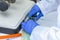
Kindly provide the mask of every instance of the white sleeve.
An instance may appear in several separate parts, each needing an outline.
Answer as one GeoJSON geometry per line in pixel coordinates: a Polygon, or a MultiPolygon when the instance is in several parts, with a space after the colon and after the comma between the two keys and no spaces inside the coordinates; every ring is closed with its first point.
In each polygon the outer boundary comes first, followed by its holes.
{"type": "Polygon", "coordinates": [[[60,0],[57,0],[57,3],[60,4],[60,0]]]}
{"type": "Polygon", "coordinates": [[[57,9],[57,5],[58,5],[56,1],[57,0],[43,0],[39,1],[36,5],[38,5],[38,6],[42,11],[43,13],[47,13],[53,11],[57,9]]]}
{"type": "Polygon", "coordinates": [[[59,29],[55,27],[49,27],[37,26],[32,32],[30,39],[31,40],[60,40],[60,29],[59,29]]]}
{"type": "Polygon", "coordinates": [[[57,27],[59,27],[60,29],[60,4],[57,11],[58,13],[57,23],[57,27]]]}

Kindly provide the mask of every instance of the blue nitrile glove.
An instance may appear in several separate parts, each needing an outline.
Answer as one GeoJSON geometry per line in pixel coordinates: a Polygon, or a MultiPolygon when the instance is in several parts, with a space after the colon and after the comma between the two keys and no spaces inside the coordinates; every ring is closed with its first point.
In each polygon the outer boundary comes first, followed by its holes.
{"type": "Polygon", "coordinates": [[[40,9],[37,5],[34,5],[28,14],[28,18],[30,18],[35,15],[37,15],[36,18],[37,21],[41,16],[42,18],[43,14],[40,9]],[[39,13],[38,15],[36,14],[39,13]]]}
{"type": "Polygon", "coordinates": [[[22,23],[22,27],[24,31],[30,34],[31,34],[32,30],[38,25],[35,21],[31,20],[29,20],[27,21],[22,23]]]}

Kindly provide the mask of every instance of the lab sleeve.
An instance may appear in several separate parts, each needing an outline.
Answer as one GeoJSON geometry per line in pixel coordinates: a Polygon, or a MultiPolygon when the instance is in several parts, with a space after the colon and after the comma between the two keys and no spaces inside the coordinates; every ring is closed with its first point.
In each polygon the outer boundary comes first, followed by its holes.
{"type": "Polygon", "coordinates": [[[36,3],[36,4],[41,10],[43,14],[44,14],[57,10],[58,4],[56,1],[57,0],[42,0],[36,3]]]}
{"type": "Polygon", "coordinates": [[[30,35],[30,40],[60,40],[60,29],[55,27],[49,27],[41,26],[37,26],[37,28],[36,26],[32,32],[31,37],[30,35]]]}
{"type": "Polygon", "coordinates": [[[57,13],[58,12],[57,24],[57,28],[58,26],[60,29],[60,4],[58,7],[57,13]]]}

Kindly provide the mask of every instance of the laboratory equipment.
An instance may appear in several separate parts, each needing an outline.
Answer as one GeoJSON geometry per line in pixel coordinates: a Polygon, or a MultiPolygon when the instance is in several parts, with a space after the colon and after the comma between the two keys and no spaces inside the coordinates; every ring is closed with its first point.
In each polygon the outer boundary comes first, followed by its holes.
{"type": "Polygon", "coordinates": [[[5,11],[9,8],[9,4],[6,2],[2,0],[0,0],[0,11],[5,11]]]}
{"type": "Polygon", "coordinates": [[[15,3],[17,1],[15,0],[4,0],[7,1],[10,3],[15,3]]]}
{"type": "Polygon", "coordinates": [[[15,3],[16,0],[0,0],[0,11],[4,11],[8,10],[8,9],[10,5],[10,3],[15,3]]]}
{"type": "Polygon", "coordinates": [[[21,24],[23,21],[24,19],[25,21],[26,16],[31,9],[35,3],[31,1],[19,0],[15,0],[17,1],[13,4],[10,4],[10,6],[8,10],[3,12],[0,12],[0,36],[2,36],[6,35],[19,33],[21,29],[21,24]],[[6,14],[6,15],[5,16],[5,14],[6,14]]]}
{"type": "Polygon", "coordinates": [[[36,0],[31,0],[34,1],[36,4],[37,0],[36,0]]]}

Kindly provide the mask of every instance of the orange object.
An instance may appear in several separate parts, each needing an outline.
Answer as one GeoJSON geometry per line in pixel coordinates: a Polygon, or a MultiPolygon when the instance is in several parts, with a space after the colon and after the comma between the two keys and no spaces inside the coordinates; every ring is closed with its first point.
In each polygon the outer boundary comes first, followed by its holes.
{"type": "Polygon", "coordinates": [[[1,40],[8,40],[6,39],[0,39],[1,40]]]}
{"type": "Polygon", "coordinates": [[[12,34],[4,36],[0,36],[0,40],[1,39],[13,38],[17,37],[22,36],[22,33],[18,33],[16,34],[12,34]]]}

